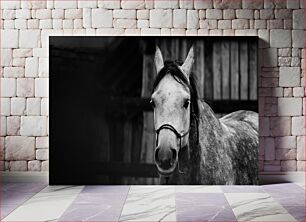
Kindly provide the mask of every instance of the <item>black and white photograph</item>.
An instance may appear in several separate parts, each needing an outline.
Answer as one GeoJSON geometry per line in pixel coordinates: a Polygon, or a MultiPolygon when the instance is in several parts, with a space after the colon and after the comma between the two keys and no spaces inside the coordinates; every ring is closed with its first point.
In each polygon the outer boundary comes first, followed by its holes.
{"type": "Polygon", "coordinates": [[[0,52],[0,151],[1,191],[0,220],[8,222],[33,221],[151,222],[202,222],[206,221],[225,222],[268,221],[305,222],[306,120],[306,96],[305,1],[299,0],[0,0],[1,13],[0,52]]]}
{"type": "Polygon", "coordinates": [[[50,162],[49,184],[54,185],[72,184],[146,185],[172,184],[177,185],[258,185],[258,138],[257,51],[258,37],[218,37],[214,36],[192,37],[134,37],[130,36],[120,37],[84,37],[52,36],[49,41],[50,95],[50,162]]]}

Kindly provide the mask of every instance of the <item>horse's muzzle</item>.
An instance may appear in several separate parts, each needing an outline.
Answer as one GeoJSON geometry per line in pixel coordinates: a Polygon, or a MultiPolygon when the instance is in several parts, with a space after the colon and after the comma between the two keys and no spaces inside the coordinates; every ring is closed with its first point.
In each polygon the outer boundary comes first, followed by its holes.
{"type": "Polygon", "coordinates": [[[155,154],[154,157],[157,168],[160,174],[164,175],[168,175],[172,174],[176,167],[178,159],[178,157],[176,149],[170,148],[161,148],[157,147],[155,150],[155,154]]]}

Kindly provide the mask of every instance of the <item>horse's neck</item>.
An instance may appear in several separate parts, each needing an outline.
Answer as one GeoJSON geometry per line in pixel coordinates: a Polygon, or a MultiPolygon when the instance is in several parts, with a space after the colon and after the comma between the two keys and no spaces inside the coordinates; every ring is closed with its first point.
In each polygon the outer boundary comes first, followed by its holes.
{"type": "Polygon", "coordinates": [[[216,115],[209,105],[203,101],[199,101],[199,119],[202,125],[202,127],[212,129],[222,129],[221,124],[219,120],[216,116],[216,115]]]}
{"type": "Polygon", "coordinates": [[[221,124],[219,120],[209,105],[204,102],[200,101],[198,103],[199,108],[199,112],[197,128],[198,132],[198,140],[196,144],[191,142],[190,150],[192,155],[190,169],[192,176],[196,181],[194,182],[201,183],[200,178],[196,175],[200,175],[201,167],[205,167],[208,171],[210,167],[209,159],[213,160],[218,158],[218,154],[217,149],[222,149],[221,145],[221,139],[223,136],[223,129],[221,124]]]}
{"type": "Polygon", "coordinates": [[[213,148],[217,148],[214,143],[219,140],[222,136],[223,131],[221,124],[219,120],[215,115],[211,108],[204,102],[198,101],[199,110],[199,114],[197,118],[191,118],[191,126],[189,138],[189,154],[184,154],[190,156],[181,162],[181,170],[185,171],[185,173],[181,174],[177,171],[173,179],[173,183],[180,184],[200,184],[204,182],[200,179],[201,171],[201,166],[206,164],[202,156],[215,158],[218,155],[213,148]],[[211,155],[204,155],[208,153],[211,155]]]}
{"type": "Polygon", "coordinates": [[[224,135],[224,133],[222,125],[218,118],[217,119],[216,115],[207,103],[203,102],[199,102],[199,135],[200,135],[199,139],[202,150],[208,149],[210,148],[215,150],[221,146],[216,146],[222,139],[224,135]]]}

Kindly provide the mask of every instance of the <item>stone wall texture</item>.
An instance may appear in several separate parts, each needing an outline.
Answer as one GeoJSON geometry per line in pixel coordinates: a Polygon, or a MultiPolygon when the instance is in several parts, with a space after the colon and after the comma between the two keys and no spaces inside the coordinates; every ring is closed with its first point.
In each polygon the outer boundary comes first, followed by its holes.
{"type": "Polygon", "coordinates": [[[69,0],[61,1],[55,0],[39,1],[1,0],[1,90],[0,169],[8,171],[48,171],[48,118],[49,114],[48,101],[48,36],[57,35],[81,36],[86,35],[185,35],[214,36],[218,35],[229,36],[259,36],[259,98],[260,132],[259,164],[261,171],[305,171],[305,118],[306,110],[305,87],[305,24],[304,20],[305,10],[304,0],[163,0],[69,0]]]}

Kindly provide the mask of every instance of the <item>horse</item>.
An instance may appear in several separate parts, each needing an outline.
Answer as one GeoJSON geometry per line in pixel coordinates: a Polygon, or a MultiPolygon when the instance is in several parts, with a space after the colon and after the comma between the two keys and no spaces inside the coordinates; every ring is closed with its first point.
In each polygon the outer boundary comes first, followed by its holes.
{"type": "Polygon", "coordinates": [[[153,85],[153,89],[150,102],[153,107],[154,113],[154,123],[156,138],[156,143],[154,153],[154,160],[160,179],[160,184],[195,185],[258,185],[258,113],[246,110],[239,110],[226,115],[218,119],[209,105],[198,97],[195,74],[190,71],[194,62],[194,49],[192,45],[183,64],[172,61],[163,61],[163,57],[161,51],[157,45],[155,53],[154,60],[157,75],[153,85]]]}

